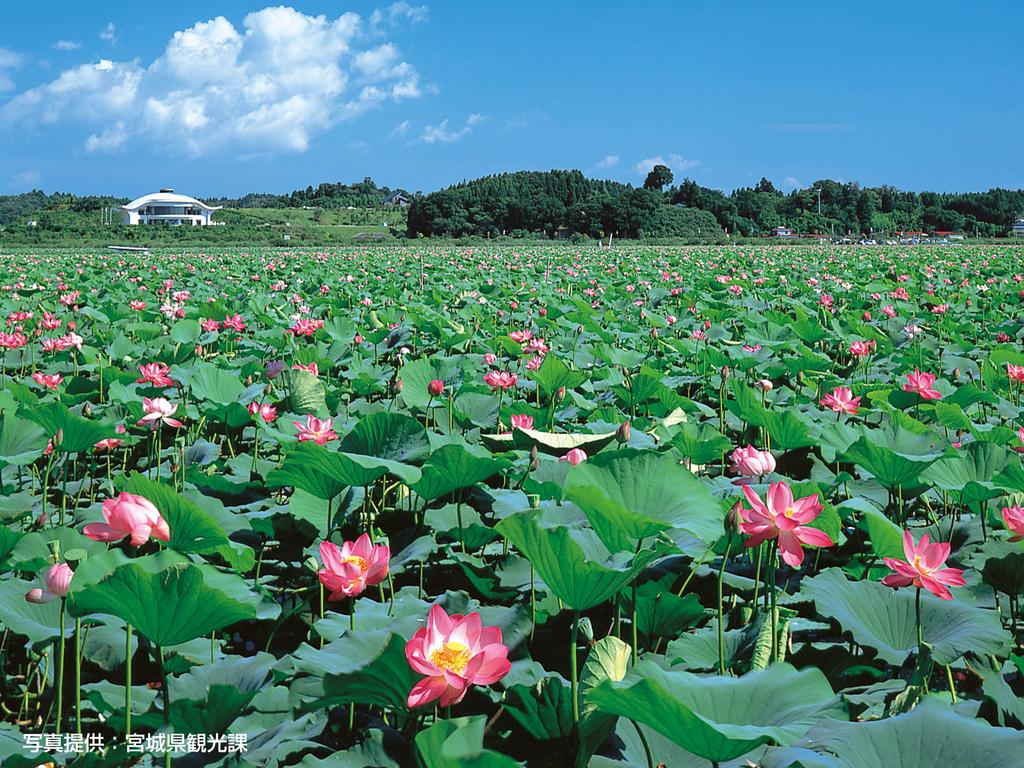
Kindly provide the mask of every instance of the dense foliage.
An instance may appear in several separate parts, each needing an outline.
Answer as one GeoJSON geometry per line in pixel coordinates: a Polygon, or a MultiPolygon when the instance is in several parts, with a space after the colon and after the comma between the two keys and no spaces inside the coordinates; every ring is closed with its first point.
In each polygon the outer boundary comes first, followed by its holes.
{"type": "Polygon", "coordinates": [[[409,227],[410,234],[458,236],[471,234],[484,236],[517,231],[554,233],[563,229],[595,238],[615,234],[622,238],[711,235],[720,228],[731,234],[748,237],[768,234],[776,226],[786,225],[799,232],[841,236],[900,231],[949,231],[989,237],[1006,236],[1015,216],[1024,212],[1024,191],[994,189],[984,193],[948,194],[905,192],[890,186],[863,188],[855,182],[817,181],[812,186],[785,194],[764,178],[755,187],[738,189],[729,194],[687,180],[662,192],[662,187],[672,182],[671,170],[662,165],[648,175],[643,190],[615,182],[589,180],[577,171],[525,172],[491,176],[450,187],[417,199],[410,212],[409,227]],[[709,228],[710,219],[695,219],[686,227],[663,227],[658,215],[665,203],[712,214],[719,228],[709,228]]]}
{"type": "Polygon", "coordinates": [[[6,768],[54,763],[81,768],[135,764],[126,734],[151,753],[187,734],[224,734],[248,740],[245,754],[147,755],[142,765],[303,766],[606,768],[740,766],[971,768],[1018,765],[1024,750],[1024,659],[1019,598],[1024,591],[1024,453],[1023,248],[505,248],[459,247],[212,251],[122,255],[84,249],[0,255],[3,367],[0,373],[0,763],[6,768]],[[65,754],[61,739],[30,755],[22,739],[62,731],[100,736],[103,754],[65,754]]]}
{"type": "Polygon", "coordinates": [[[587,237],[597,238],[612,234],[627,238],[683,236],[697,237],[700,233],[712,238],[720,231],[712,218],[695,211],[682,214],[670,214],[663,211],[664,199],[660,192],[609,181],[589,180],[578,171],[556,171],[546,172],[524,172],[501,174],[467,182],[415,199],[409,209],[408,230],[411,235],[460,237],[465,235],[492,236],[543,233],[550,237],[560,233],[578,233],[587,237]]]}

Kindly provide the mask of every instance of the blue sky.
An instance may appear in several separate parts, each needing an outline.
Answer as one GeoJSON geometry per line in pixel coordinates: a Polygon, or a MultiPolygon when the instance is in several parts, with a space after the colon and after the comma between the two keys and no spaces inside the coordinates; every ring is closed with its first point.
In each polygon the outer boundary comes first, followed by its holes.
{"type": "Polygon", "coordinates": [[[579,168],[588,174],[640,184],[647,168],[660,157],[681,177],[728,190],[768,177],[784,189],[826,177],[909,188],[953,191],[1024,186],[1024,154],[1021,142],[1024,5],[1013,0],[809,2],[429,2],[372,3],[342,0],[263,2],[58,2],[5,4],[0,33],[0,193],[42,189],[133,196],[167,185],[201,196],[287,191],[322,181],[354,181],[369,175],[380,183],[426,191],[484,174],[519,169],[579,168]]]}

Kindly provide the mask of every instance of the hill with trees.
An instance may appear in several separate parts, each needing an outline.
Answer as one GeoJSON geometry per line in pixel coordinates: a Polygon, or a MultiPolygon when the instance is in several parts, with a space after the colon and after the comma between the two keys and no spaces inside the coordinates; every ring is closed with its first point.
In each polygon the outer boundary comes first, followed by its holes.
{"type": "MultiPolygon", "coordinates": [[[[775,226],[786,226],[798,233],[855,236],[902,231],[948,231],[983,237],[1006,237],[1014,217],[1024,214],[1024,190],[992,189],[986,192],[948,193],[902,191],[892,186],[863,187],[856,183],[824,179],[785,193],[764,177],[758,184],[726,193],[685,179],[675,185],[671,168],[657,164],[640,187],[613,181],[586,178],[579,170],[526,171],[494,175],[458,184],[425,195],[377,185],[370,177],[351,184],[327,182],[283,194],[254,192],[237,198],[209,198],[208,202],[226,207],[219,217],[226,231],[188,234],[187,239],[243,239],[248,229],[259,230],[259,239],[283,239],[285,230],[311,229],[307,236],[331,240],[327,228],[378,227],[386,222],[391,229],[405,229],[405,210],[382,208],[382,201],[396,191],[409,197],[407,234],[411,236],[595,238],[604,237],[717,241],[729,236],[754,237],[769,234],[775,226]]],[[[125,204],[129,198],[34,191],[0,197],[0,231],[4,240],[44,241],[54,233],[103,239],[109,235],[99,230],[100,210],[125,204]]]]}

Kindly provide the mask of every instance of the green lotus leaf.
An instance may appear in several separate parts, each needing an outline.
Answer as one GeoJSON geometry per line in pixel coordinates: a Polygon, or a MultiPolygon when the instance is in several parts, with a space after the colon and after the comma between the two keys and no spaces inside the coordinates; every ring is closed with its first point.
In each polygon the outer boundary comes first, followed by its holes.
{"type": "MultiPolygon", "coordinates": [[[[830,567],[817,576],[802,583],[801,594],[814,601],[819,615],[834,619],[861,645],[875,649],[879,657],[892,664],[900,665],[918,648],[914,588],[895,590],[878,582],[847,580],[839,569],[830,567]]],[[[1010,640],[995,611],[979,608],[957,600],[945,601],[925,591],[922,595],[921,614],[924,641],[932,646],[935,661],[940,664],[950,664],[967,652],[1002,655],[1010,640]]]]}
{"type": "Polygon", "coordinates": [[[164,647],[181,644],[242,620],[256,618],[256,597],[239,577],[222,573],[207,565],[197,565],[181,555],[168,551],[129,560],[116,549],[88,560],[77,569],[69,596],[69,611],[74,615],[84,617],[96,613],[116,616],[129,623],[142,635],[153,643],[164,647]]]}
{"type": "Polygon", "coordinates": [[[666,671],[649,661],[643,661],[620,682],[605,681],[589,692],[588,699],[600,712],[630,718],[649,726],[688,751],[715,762],[734,759],[765,743],[788,745],[801,737],[814,725],[827,718],[846,719],[845,711],[823,673],[814,667],[800,671],[784,663],[737,678],[705,677],[682,671],[666,671]]]}
{"type": "Polygon", "coordinates": [[[634,579],[645,567],[663,554],[662,550],[645,549],[626,562],[620,557],[614,559],[589,530],[571,530],[563,526],[546,527],[542,524],[538,513],[521,513],[506,518],[497,524],[497,530],[511,541],[533,565],[548,588],[570,608],[584,610],[603,603],[634,579]]]}
{"type": "Polygon", "coordinates": [[[624,449],[595,456],[573,468],[568,474],[565,484],[565,497],[574,502],[584,511],[597,533],[612,551],[628,549],[633,541],[650,537],[670,529],[682,530],[710,545],[723,535],[724,514],[719,503],[705,486],[671,455],[633,449],[624,449]]]}

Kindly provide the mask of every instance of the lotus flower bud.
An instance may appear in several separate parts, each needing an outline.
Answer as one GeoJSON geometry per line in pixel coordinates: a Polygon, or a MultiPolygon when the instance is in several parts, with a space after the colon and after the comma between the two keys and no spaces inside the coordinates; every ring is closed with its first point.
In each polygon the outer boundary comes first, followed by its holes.
{"type": "Polygon", "coordinates": [[[92,410],[92,405],[90,402],[86,401],[83,405],[82,412],[83,417],[90,417],[92,410]]]}
{"type": "Polygon", "coordinates": [[[555,393],[555,402],[561,402],[565,399],[566,395],[566,390],[565,386],[561,386],[555,393]]]}
{"type": "Polygon", "coordinates": [[[742,501],[737,501],[732,506],[727,514],[725,527],[727,533],[739,533],[742,520],[742,511],[744,506],[742,501]]]}
{"type": "Polygon", "coordinates": [[[393,395],[397,396],[401,393],[404,385],[403,380],[399,378],[397,378],[392,381],[391,388],[393,395]]]}
{"type": "Polygon", "coordinates": [[[583,325],[581,324],[577,326],[576,333],[578,335],[582,335],[583,331],[585,330],[583,325]]]}
{"type": "Polygon", "coordinates": [[[64,437],[64,433],[63,428],[58,428],[52,439],[52,444],[54,448],[59,447],[63,443],[64,437]]]}
{"type": "Polygon", "coordinates": [[[774,387],[773,383],[767,379],[763,379],[756,382],[755,386],[760,390],[764,392],[770,392],[774,387]]]}
{"type": "Polygon", "coordinates": [[[444,381],[437,379],[430,381],[427,386],[428,394],[432,397],[439,397],[444,391],[444,381]]]}
{"type": "Polygon", "coordinates": [[[658,330],[656,327],[652,327],[650,331],[649,335],[651,339],[657,339],[659,334],[658,335],[658,330]]]}
{"type": "Polygon", "coordinates": [[[531,447],[529,453],[529,457],[532,463],[533,462],[538,460],[539,453],[538,449],[536,445],[531,447]]]}
{"type": "Polygon", "coordinates": [[[723,381],[728,379],[730,375],[730,371],[728,366],[723,366],[721,369],[721,376],[723,381]]]}
{"type": "Polygon", "coordinates": [[[630,422],[627,421],[620,424],[616,432],[616,440],[620,443],[628,443],[631,436],[631,427],[630,422]]]}

